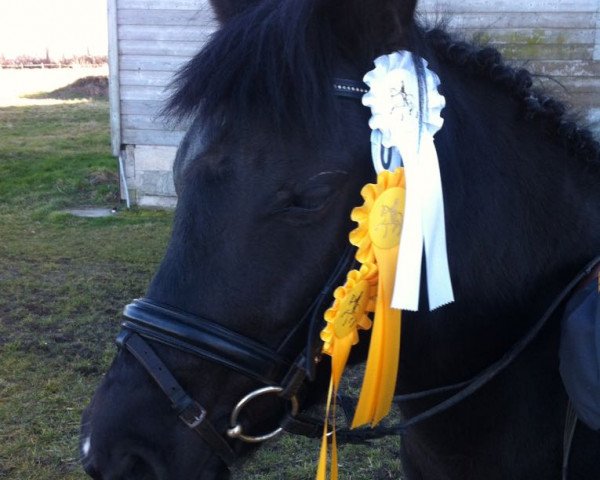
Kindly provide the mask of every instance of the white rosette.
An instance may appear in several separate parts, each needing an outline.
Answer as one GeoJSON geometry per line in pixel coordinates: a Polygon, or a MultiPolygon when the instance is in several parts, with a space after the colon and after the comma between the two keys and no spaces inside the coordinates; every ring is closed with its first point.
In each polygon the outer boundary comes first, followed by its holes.
{"type": "Polygon", "coordinates": [[[373,162],[377,173],[404,166],[406,181],[406,203],[392,303],[393,308],[414,311],[418,310],[422,256],[425,248],[429,308],[433,310],[454,300],[447,257],[444,210],[441,180],[438,160],[433,136],[443,125],[441,112],[445,105],[445,98],[436,90],[440,83],[439,77],[428,68],[425,60],[406,51],[399,51],[375,59],[375,69],[365,74],[364,81],[371,88],[363,97],[363,104],[371,108],[372,116],[369,122],[372,131],[371,138],[373,162]],[[419,96],[419,79],[414,61],[423,63],[424,84],[419,96]]]}

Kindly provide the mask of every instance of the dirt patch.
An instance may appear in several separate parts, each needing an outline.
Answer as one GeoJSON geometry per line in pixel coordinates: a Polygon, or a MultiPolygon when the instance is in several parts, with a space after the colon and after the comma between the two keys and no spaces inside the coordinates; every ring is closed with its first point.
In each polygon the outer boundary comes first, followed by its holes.
{"type": "Polygon", "coordinates": [[[80,99],[84,98],[105,99],[108,97],[108,78],[105,76],[89,76],[80,78],[68,85],[49,92],[44,92],[26,95],[23,97],[31,99],[80,99]]]}
{"type": "MultiPolygon", "coordinates": [[[[59,94],[62,89],[66,90],[79,79],[90,77],[108,77],[108,66],[89,68],[84,67],[78,68],[43,69],[0,69],[0,83],[2,87],[0,91],[0,107],[13,106],[51,105],[67,103],[76,103],[84,101],[91,97],[77,98],[58,98],[53,96],[55,91],[59,94]]],[[[92,86],[97,82],[93,81],[92,86]]]]}

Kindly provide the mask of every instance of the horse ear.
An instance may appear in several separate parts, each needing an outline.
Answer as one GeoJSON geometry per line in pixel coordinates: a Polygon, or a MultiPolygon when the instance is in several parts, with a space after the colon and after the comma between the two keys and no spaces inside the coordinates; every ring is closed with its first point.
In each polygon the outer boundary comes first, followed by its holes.
{"type": "Polygon", "coordinates": [[[418,0],[402,0],[398,2],[393,2],[398,4],[399,14],[399,19],[402,25],[406,26],[413,22],[415,17],[415,13],[418,0]]]}
{"type": "Polygon", "coordinates": [[[413,22],[416,8],[418,0],[339,0],[335,0],[331,3],[335,3],[340,7],[350,8],[356,13],[362,14],[362,20],[366,19],[379,18],[380,14],[384,12],[393,13],[394,20],[404,25],[408,25],[413,22]]]}
{"type": "Polygon", "coordinates": [[[415,13],[418,0],[323,0],[323,4],[327,10],[337,36],[347,46],[353,48],[360,48],[369,45],[384,50],[405,47],[406,37],[415,19],[415,13]]]}
{"type": "Polygon", "coordinates": [[[259,0],[209,0],[217,16],[218,21],[222,24],[226,22],[230,18],[243,11],[249,7],[258,3],[259,3],[259,0]]]}

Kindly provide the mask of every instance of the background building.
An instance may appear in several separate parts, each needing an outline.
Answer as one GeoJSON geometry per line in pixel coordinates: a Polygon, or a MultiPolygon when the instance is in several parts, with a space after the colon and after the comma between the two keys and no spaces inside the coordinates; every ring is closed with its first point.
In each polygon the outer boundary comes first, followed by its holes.
{"type": "MultiPolygon", "coordinates": [[[[176,148],[184,133],[166,126],[156,115],[167,94],[165,89],[176,70],[201,48],[215,25],[212,12],[206,0],[109,0],[109,54],[111,90],[111,118],[113,155],[120,156],[132,202],[144,206],[173,206],[176,201],[171,170],[176,148]]],[[[590,122],[600,127],[600,0],[490,0],[420,0],[420,10],[427,19],[450,18],[450,30],[460,30],[467,37],[494,44],[517,66],[522,66],[543,75],[538,79],[566,102],[582,109],[590,122]]]]}

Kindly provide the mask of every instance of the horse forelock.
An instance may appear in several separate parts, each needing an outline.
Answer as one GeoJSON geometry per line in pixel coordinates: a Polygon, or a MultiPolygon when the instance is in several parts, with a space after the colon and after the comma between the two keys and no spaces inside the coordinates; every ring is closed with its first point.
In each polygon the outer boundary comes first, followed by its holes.
{"type": "Polygon", "coordinates": [[[217,127],[224,126],[230,131],[239,127],[246,128],[259,122],[268,128],[276,130],[317,132],[328,128],[335,113],[332,88],[333,64],[335,56],[335,42],[327,26],[315,11],[315,2],[291,0],[266,0],[230,19],[214,34],[208,43],[177,75],[171,86],[173,93],[163,113],[177,120],[201,115],[205,122],[217,127]]]}
{"type": "MultiPolygon", "coordinates": [[[[401,48],[412,50],[418,53],[419,34],[412,19],[398,28],[391,28],[389,10],[397,10],[396,17],[402,16],[403,8],[395,1],[385,0],[371,7],[381,9],[373,18],[363,19],[365,6],[362,1],[337,4],[308,0],[266,0],[249,7],[228,19],[198,54],[179,71],[171,85],[172,94],[162,114],[177,121],[201,115],[205,123],[218,127],[225,125],[228,131],[260,122],[279,136],[282,132],[297,132],[311,137],[323,138],[336,133],[339,105],[335,99],[332,87],[334,77],[347,75],[348,66],[353,71],[352,78],[359,81],[372,66],[376,56],[401,48]]],[[[399,18],[391,22],[395,25],[402,23],[399,18]]]]}

